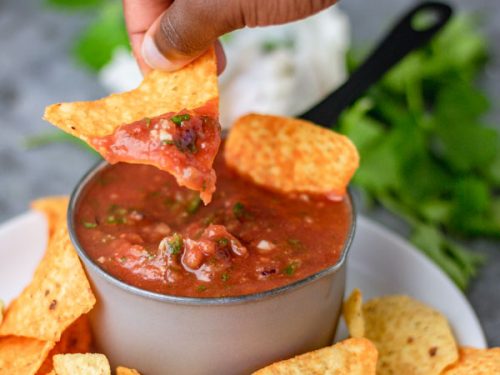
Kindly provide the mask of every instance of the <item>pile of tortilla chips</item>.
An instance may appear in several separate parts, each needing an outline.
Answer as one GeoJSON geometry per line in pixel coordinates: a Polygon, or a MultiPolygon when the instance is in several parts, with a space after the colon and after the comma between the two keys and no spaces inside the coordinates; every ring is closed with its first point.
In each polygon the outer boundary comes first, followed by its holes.
{"type": "Polygon", "coordinates": [[[441,313],[412,298],[402,295],[383,296],[363,303],[361,292],[356,288],[344,303],[343,314],[351,336],[355,338],[366,338],[374,344],[378,352],[377,375],[403,374],[412,375],[489,375],[500,374],[500,348],[486,349],[459,348],[456,342],[447,320],[441,313]]]}
{"type": "MultiPolygon", "coordinates": [[[[8,307],[0,323],[0,374],[40,375],[52,373],[59,374],[89,374],[89,372],[65,372],[57,370],[56,357],[66,357],[67,353],[86,353],[92,350],[92,339],[87,313],[97,303],[77,254],[70,241],[66,225],[67,197],[52,197],[38,200],[33,203],[33,208],[45,214],[48,224],[48,245],[43,258],[35,271],[32,281],[8,307]]],[[[92,372],[98,374],[107,372],[92,372]]]]}

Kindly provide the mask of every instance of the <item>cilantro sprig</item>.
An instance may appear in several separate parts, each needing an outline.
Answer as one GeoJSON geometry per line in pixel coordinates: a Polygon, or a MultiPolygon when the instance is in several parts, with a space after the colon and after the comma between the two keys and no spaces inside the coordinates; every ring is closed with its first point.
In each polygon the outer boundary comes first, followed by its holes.
{"type": "Polygon", "coordinates": [[[476,236],[500,237],[500,199],[495,192],[500,186],[500,144],[499,129],[484,123],[484,117],[489,107],[489,100],[476,84],[477,78],[483,70],[487,55],[487,45],[471,17],[463,15],[456,18],[426,47],[410,55],[391,71],[364,97],[343,113],[339,122],[341,131],[352,139],[359,149],[362,162],[353,182],[369,201],[375,201],[405,220],[412,229],[411,241],[442,268],[460,288],[465,289],[481,264],[482,256],[458,244],[465,239],[476,236]]]}

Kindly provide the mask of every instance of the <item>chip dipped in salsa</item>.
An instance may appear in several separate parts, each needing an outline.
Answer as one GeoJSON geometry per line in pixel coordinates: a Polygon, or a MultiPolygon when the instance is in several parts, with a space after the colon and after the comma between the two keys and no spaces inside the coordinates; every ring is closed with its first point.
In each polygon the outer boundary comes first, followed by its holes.
{"type": "Polygon", "coordinates": [[[201,200],[208,204],[215,189],[216,175],[212,165],[220,144],[220,126],[217,120],[217,106],[214,100],[201,107],[191,110],[183,110],[177,113],[173,112],[150,118],[145,118],[136,122],[117,127],[112,134],[101,137],[94,137],[90,139],[90,144],[111,163],[124,162],[154,165],[170,173],[175,177],[178,184],[200,192],[201,200]]]}
{"type": "Polygon", "coordinates": [[[218,297],[244,295],[273,289],[307,277],[336,263],[341,255],[352,224],[352,209],[348,198],[333,202],[324,197],[304,194],[283,194],[257,186],[228,167],[221,153],[217,157],[214,165],[218,178],[218,187],[210,204],[204,207],[197,192],[179,186],[171,175],[151,166],[120,163],[105,167],[88,183],[79,198],[74,219],[76,235],[82,248],[103,270],[126,283],[147,290],[169,295],[199,297],[218,297]]]}

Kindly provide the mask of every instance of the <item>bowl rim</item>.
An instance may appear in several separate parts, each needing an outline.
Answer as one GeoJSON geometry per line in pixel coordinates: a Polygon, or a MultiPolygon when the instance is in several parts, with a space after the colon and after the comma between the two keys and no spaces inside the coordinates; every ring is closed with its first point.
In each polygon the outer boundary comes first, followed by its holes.
{"type": "Polygon", "coordinates": [[[143,289],[130,285],[108,273],[97,264],[85,251],[79,241],[75,231],[75,217],[76,207],[82,194],[89,183],[97,174],[107,167],[112,165],[105,160],[99,160],[81,177],[71,195],[67,212],[67,223],[69,236],[81,260],[97,274],[106,281],[123,290],[137,296],[162,302],[167,302],[176,304],[193,305],[230,305],[262,300],[276,296],[302,287],[335,272],[344,266],[352,243],[356,228],[357,209],[353,199],[351,188],[348,186],[347,195],[351,208],[351,224],[339,258],[336,263],[305,278],[297,280],[291,283],[268,290],[255,293],[234,296],[220,297],[189,297],[164,294],[143,289]]]}

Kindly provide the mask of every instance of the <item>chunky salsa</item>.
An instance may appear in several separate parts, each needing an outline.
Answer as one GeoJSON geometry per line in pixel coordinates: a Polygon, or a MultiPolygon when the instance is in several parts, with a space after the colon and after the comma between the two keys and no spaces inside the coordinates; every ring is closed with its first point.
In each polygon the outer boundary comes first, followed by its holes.
{"type": "Polygon", "coordinates": [[[335,263],[341,254],[351,223],[351,207],[347,199],[337,202],[304,194],[286,195],[266,190],[251,183],[226,166],[223,157],[220,153],[214,165],[218,175],[218,187],[209,206],[204,206],[196,192],[178,186],[172,176],[151,166],[120,163],[104,168],[88,186],[81,197],[76,214],[76,234],[82,246],[93,260],[110,274],[127,283],[147,290],[170,295],[204,297],[236,296],[269,290],[309,276],[335,263]]]}
{"type": "Polygon", "coordinates": [[[216,118],[216,101],[210,101],[205,106],[192,110],[183,110],[177,113],[168,113],[152,118],[145,118],[130,124],[120,126],[110,135],[90,139],[90,143],[111,163],[122,162],[136,163],[153,165],[172,174],[176,179],[178,184],[200,192],[200,197],[204,203],[208,204],[215,189],[216,175],[212,165],[220,144],[220,126],[216,118]]]}

